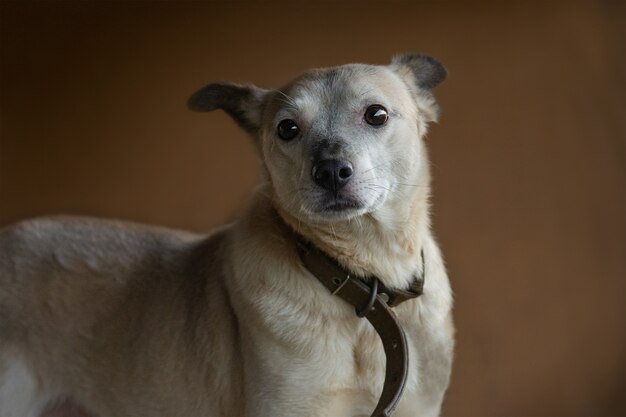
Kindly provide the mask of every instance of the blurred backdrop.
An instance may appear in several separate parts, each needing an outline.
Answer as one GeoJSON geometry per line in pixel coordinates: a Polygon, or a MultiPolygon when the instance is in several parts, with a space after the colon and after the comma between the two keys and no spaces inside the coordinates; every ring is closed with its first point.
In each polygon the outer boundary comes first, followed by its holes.
{"type": "Polygon", "coordinates": [[[449,79],[436,91],[443,110],[440,124],[432,127],[428,139],[434,175],[434,227],[446,258],[456,296],[457,352],[451,387],[444,406],[445,416],[626,416],[626,2],[525,2],[519,3],[407,2],[213,3],[191,2],[0,2],[0,226],[30,216],[65,213],[112,217],[202,231],[234,218],[254,189],[260,164],[247,137],[223,113],[197,114],[185,110],[187,96],[208,81],[231,80],[275,88],[307,68],[353,62],[386,63],[395,52],[422,51],[439,58],[449,69],[449,79]]]}

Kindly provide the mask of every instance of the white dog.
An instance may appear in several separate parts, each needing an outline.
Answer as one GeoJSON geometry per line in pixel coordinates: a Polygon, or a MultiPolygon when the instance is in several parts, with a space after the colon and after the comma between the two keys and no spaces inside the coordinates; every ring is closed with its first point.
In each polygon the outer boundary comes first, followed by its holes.
{"type": "MultiPolygon", "coordinates": [[[[386,359],[381,340],[369,321],[388,308],[386,319],[398,322],[407,342],[382,340],[401,354],[408,351],[408,370],[395,392],[394,403],[376,415],[431,416],[438,416],[449,379],[453,347],[451,292],[440,254],[429,228],[429,166],[423,139],[429,122],[436,120],[438,109],[431,91],[447,74],[439,62],[425,55],[401,55],[386,66],[354,64],[306,72],[278,91],[226,83],[210,84],[191,96],[189,107],[200,112],[221,108],[254,137],[264,164],[264,181],[241,219],[206,236],[123,223],[80,218],[45,218],[21,222],[0,231],[0,417],[36,417],[59,404],[77,404],[88,414],[100,417],[305,417],[369,416],[378,404],[385,379],[386,359]],[[371,302],[360,311],[367,319],[358,317],[339,286],[347,283],[372,290],[371,302]],[[347,274],[330,293],[317,270],[316,261],[324,258],[347,274]],[[389,299],[413,291],[413,296],[392,303],[389,299]],[[423,295],[414,290],[417,281],[423,282],[423,295]],[[315,253],[318,258],[306,259],[307,253],[315,253]]],[[[390,353],[386,366],[396,366],[400,357],[390,353]]]]}

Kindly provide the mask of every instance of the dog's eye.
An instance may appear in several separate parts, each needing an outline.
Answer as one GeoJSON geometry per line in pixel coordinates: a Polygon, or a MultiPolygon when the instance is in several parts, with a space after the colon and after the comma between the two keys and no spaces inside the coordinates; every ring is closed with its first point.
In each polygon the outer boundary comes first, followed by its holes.
{"type": "Polygon", "coordinates": [[[365,121],[370,125],[375,126],[380,126],[386,123],[388,119],[388,112],[383,106],[378,104],[375,104],[368,107],[365,112],[364,117],[365,121]]]}
{"type": "Polygon", "coordinates": [[[288,119],[280,121],[277,127],[277,132],[280,138],[287,141],[292,139],[296,137],[300,131],[299,127],[294,120],[288,119]]]}

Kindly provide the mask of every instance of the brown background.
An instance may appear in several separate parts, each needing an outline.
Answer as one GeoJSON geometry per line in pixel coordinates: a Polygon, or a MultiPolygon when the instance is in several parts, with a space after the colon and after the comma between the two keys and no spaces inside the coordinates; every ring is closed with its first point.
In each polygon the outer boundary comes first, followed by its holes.
{"type": "Polygon", "coordinates": [[[434,167],[434,225],[446,258],[456,295],[457,359],[445,410],[446,416],[626,416],[626,9],[624,2],[580,3],[390,3],[380,2],[304,3],[32,3],[3,1],[0,5],[0,225],[30,216],[60,212],[115,217],[204,231],[233,217],[257,182],[258,160],[244,134],[223,114],[193,114],[183,104],[190,93],[207,81],[227,79],[275,88],[305,68],[357,61],[385,64],[394,52],[425,51],[441,59],[449,67],[450,79],[437,90],[444,113],[440,124],[432,128],[428,140],[434,167]]]}

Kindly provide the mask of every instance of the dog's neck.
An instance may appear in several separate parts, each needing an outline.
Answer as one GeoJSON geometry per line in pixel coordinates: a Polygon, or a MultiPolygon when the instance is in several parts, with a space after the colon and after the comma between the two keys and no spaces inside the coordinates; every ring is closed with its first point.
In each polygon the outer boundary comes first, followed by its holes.
{"type": "Polygon", "coordinates": [[[345,221],[329,222],[304,222],[275,204],[278,213],[287,224],[306,239],[350,270],[362,276],[377,275],[386,286],[394,288],[407,288],[421,268],[420,253],[424,239],[427,235],[429,228],[428,197],[428,178],[426,174],[422,180],[422,185],[398,192],[394,199],[375,212],[345,221]]]}

